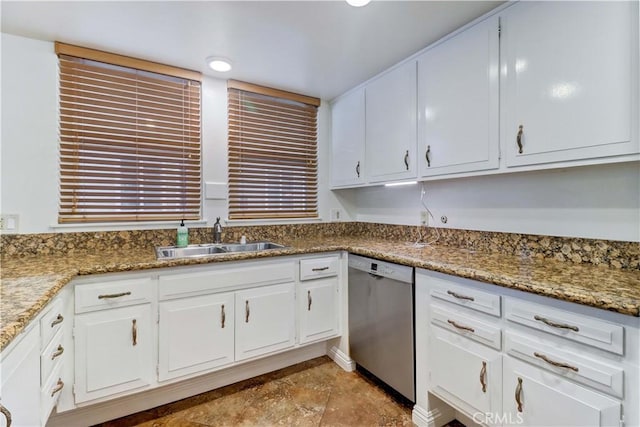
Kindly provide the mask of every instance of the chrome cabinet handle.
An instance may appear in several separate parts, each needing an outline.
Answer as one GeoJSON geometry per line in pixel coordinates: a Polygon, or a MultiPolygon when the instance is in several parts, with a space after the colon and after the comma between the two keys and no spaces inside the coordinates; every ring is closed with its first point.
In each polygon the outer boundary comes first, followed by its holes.
{"type": "Polygon", "coordinates": [[[51,397],[52,397],[57,393],[62,390],[64,386],[64,382],[59,378],[56,385],[52,391],[51,393],[51,397]]]}
{"type": "Polygon", "coordinates": [[[311,309],[312,301],[311,292],[312,291],[308,290],[308,311],[312,310],[311,309]]]}
{"type": "Polygon", "coordinates": [[[129,291],[120,293],[112,294],[108,294],[100,295],[99,294],[98,299],[108,299],[117,298],[125,296],[131,295],[131,292],[129,291]]]}
{"type": "Polygon", "coordinates": [[[406,170],[409,170],[409,151],[407,150],[404,157],[404,161],[406,168],[406,170]]]}
{"type": "Polygon", "coordinates": [[[245,305],[245,323],[247,323],[249,322],[250,312],[249,302],[250,301],[246,300],[245,305]]]}
{"type": "Polygon", "coordinates": [[[473,301],[475,301],[474,297],[466,296],[449,290],[448,289],[447,294],[452,296],[458,299],[473,301]]]}
{"type": "Polygon", "coordinates": [[[312,268],[313,273],[314,272],[316,272],[328,270],[329,268],[328,266],[324,266],[326,267],[312,268]]]}
{"type": "Polygon", "coordinates": [[[428,145],[427,148],[425,156],[428,168],[429,167],[430,167],[431,160],[430,157],[431,152],[430,151],[430,145],[428,145]]]}
{"type": "Polygon", "coordinates": [[[137,323],[136,319],[133,319],[132,322],[132,345],[135,346],[137,345],[137,323]]]}
{"type": "Polygon", "coordinates": [[[52,355],[51,360],[56,359],[54,358],[58,357],[64,353],[64,349],[62,345],[59,345],[57,349],[52,355]]]}
{"type": "Polygon", "coordinates": [[[221,328],[225,328],[226,315],[225,310],[225,306],[223,303],[221,306],[221,328]]]}
{"type": "Polygon", "coordinates": [[[448,319],[447,322],[456,328],[461,330],[465,330],[474,333],[475,331],[475,329],[471,327],[462,325],[452,320],[448,319]]]}
{"type": "Polygon", "coordinates": [[[58,314],[56,318],[56,319],[53,320],[51,324],[51,327],[53,327],[63,322],[64,318],[61,314],[58,314]]]}
{"type": "Polygon", "coordinates": [[[538,315],[534,315],[534,320],[542,322],[548,325],[549,326],[556,328],[565,329],[569,329],[576,332],[579,332],[579,328],[576,326],[571,325],[567,324],[559,323],[552,321],[544,317],[538,315]]]}
{"type": "Polygon", "coordinates": [[[522,135],[523,137],[523,125],[519,125],[519,130],[517,134],[517,144],[519,149],[519,153],[522,154],[523,152],[522,135]]]}
{"type": "Polygon", "coordinates": [[[7,422],[6,425],[6,427],[10,427],[12,423],[12,416],[10,412],[7,408],[0,404],[0,414],[1,412],[4,416],[7,422]]]}
{"type": "Polygon", "coordinates": [[[522,378],[518,377],[518,384],[515,391],[515,399],[517,404],[517,408],[518,412],[523,412],[521,396],[522,390],[522,378]]]}
{"type": "Polygon", "coordinates": [[[574,371],[575,372],[579,372],[578,368],[563,362],[558,362],[553,360],[549,358],[545,355],[537,352],[534,352],[534,356],[541,359],[546,362],[554,366],[569,369],[574,371]]]}
{"type": "Polygon", "coordinates": [[[482,367],[481,369],[479,379],[480,377],[480,382],[482,389],[483,393],[486,393],[486,367],[487,365],[485,361],[482,362],[482,367]]]}
{"type": "Polygon", "coordinates": [[[360,175],[360,161],[358,161],[355,169],[356,171],[357,176],[359,179],[360,175]]]}

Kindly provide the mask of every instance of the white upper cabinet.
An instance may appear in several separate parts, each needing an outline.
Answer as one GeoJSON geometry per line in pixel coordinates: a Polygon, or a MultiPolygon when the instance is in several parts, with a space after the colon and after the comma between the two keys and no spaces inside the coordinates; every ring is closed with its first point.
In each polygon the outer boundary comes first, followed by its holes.
{"type": "Polygon", "coordinates": [[[417,173],[416,161],[417,133],[416,124],[417,120],[416,107],[416,61],[409,61],[392,70],[373,81],[366,86],[366,161],[367,174],[370,182],[388,181],[415,178],[417,173]]]}
{"type": "Polygon", "coordinates": [[[332,187],[349,186],[354,186],[365,182],[365,166],[364,162],[365,150],[365,88],[361,88],[344,96],[332,104],[332,187]]]}
{"type": "Polygon", "coordinates": [[[506,157],[506,166],[528,165],[631,154],[639,151],[637,134],[638,118],[638,37],[637,33],[638,2],[533,2],[523,1],[505,10],[502,14],[501,113],[501,141],[506,157]]]}
{"type": "Polygon", "coordinates": [[[494,16],[460,33],[428,50],[418,58],[418,155],[419,175],[423,177],[498,168],[499,164],[498,136],[499,132],[499,84],[498,79],[499,57],[499,19],[494,16]]]}

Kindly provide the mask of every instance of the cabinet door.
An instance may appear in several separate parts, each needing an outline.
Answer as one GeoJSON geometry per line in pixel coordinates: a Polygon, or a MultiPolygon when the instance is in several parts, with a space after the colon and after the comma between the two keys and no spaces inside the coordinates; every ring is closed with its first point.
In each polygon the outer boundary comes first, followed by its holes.
{"type": "Polygon", "coordinates": [[[620,426],[621,408],[620,402],[573,383],[554,374],[506,356],[504,360],[503,411],[510,424],[526,426],[620,426]]]}
{"type": "Polygon", "coordinates": [[[332,337],[337,335],[339,330],[338,305],[338,280],[336,276],[331,278],[321,279],[305,282],[299,286],[298,301],[298,309],[300,332],[300,343],[304,343],[332,337]]]}
{"type": "Polygon", "coordinates": [[[75,389],[76,403],[87,401],[115,394],[128,392],[149,385],[152,380],[155,363],[152,350],[154,343],[151,322],[151,304],[139,305],[87,313],[77,315],[75,319],[75,389]]]}
{"type": "Polygon", "coordinates": [[[463,32],[425,52],[418,60],[418,139],[419,171],[421,176],[429,176],[497,168],[499,160],[498,142],[499,124],[498,99],[499,24],[497,17],[492,17],[463,32]]]}
{"type": "MultiPolygon", "coordinates": [[[[15,338],[20,341],[8,352],[3,352],[0,365],[2,386],[0,392],[0,404],[11,414],[12,426],[40,426],[40,366],[39,362],[40,344],[39,328],[35,327],[24,333],[22,338],[15,338]]],[[[6,426],[6,418],[0,414],[0,426],[6,426]]]]}
{"type": "Polygon", "coordinates": [[[341,98],[332,105],[332,162],[331,166],[332,176],[332,183],[334,187],[358,185],[364,183],[365,171],[364,157],[365,149],[365,93],[363,87],[341,98]]]}
{"type": "Polygon", "coordinates": [[[431,391],[458,406],[465,409],[471,415],[477,412],[485,413],[496,413],[500,411],[501,402],[502,370],[502,358],[501,353],[472,341],[465,337],[434,326],[431,333],[429,350],[430,358],[431,391]]]}
{"type": "Polygon", "coordinates": [[[636,132],[638,112],[637,24],[638,18],[638,2],[627,1],[613,2],[588,1],[584,2],[521,2],[505,10],[502,19],[502,80],[503,108],[501,141],[506,149],[506,166],[515,166],[637,153],[639,147],[636,132]]]}
{"type": "Polygon", "coordinates": [[[236,295],[236,330],[235,353],[237,361],[287,348],[293,346],[295,341],[295,312],[294,282],[238,291],[236,295]]]}
{"type": "Polygon", "coordinates": [[[371,181],[378,182],[382,181],[415,178],[417,173],[416,160],[417,135],[416,94],[416,61],[409,61],[375,80],[366,86],[366,144],[367,174],[371,181]]]}
{"type": "Polygon", "coordinates": [[[160,381],[207,370],[234,362],[234,293],[223,293],[161,302],[159,306],[159,370],[158,375],[160,381]]]}

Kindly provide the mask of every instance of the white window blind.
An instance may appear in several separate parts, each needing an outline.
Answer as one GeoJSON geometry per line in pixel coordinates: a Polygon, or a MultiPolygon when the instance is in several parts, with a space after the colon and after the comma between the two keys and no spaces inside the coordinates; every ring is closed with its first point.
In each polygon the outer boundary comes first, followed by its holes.
{"type": "Polygon", "coordinates": [[[318,216],[317,209],[317,113],[318,99],[231,80],[228,83],[229,219],[313,218],[318,216]]]}
{"type": "Polygon", "coordinates": [[[88,49],[55,43],[59,59],[60,163],[60,194],[59,223],[154,220],[200,219],[201,205],[200,77],[198,73],[88,49]]]}

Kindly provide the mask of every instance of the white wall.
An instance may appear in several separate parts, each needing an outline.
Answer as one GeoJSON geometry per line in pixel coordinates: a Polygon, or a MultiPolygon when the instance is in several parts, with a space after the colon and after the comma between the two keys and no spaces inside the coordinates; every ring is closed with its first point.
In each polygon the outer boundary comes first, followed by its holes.
{"type": "MultiPolygon", "coordinates": [[[[0,171],[1,189],[0,211],[4,214],[19,214],[19,233],[36,233],[56,231],[77,231],[78,228],[51,228],[57,224],[58,186],[58,159],[57,60],[52,43],[23,38],[2,33],[1,89],[2,99],[1,167],[0,171]]],[[[226,81],[204,76],[202,88],[202,130],[203,182],[227,183],[227,104],[226,81]]],[[[329,220],[330,208],[342,208],[336,197],[328,190],[330,146],[330,110],[327,102],[323,102],[319,110],[318,122],[319,192],[319,213],[322,220],[329,220]]],[[[205,199],[203,190],[203,217],[211,226],[218,215],[225,220],[227,216],[227,200],[205,199]]],[[[134,224],[122,227],[114,226],[102,227],[94,225],[79,227],[84,231],[104,229],[168,227],[167,223],[159,225],[134,224]]]]}
{"type": "MultiPolygon", "coordinates": [[[[640,241],[640,164],[636,162],[540,171],[426,182],[424,186],[426,193],[424,200],[436,219],[435,225],[430,218],[430,224],[440,227],[493,231],[632,241],[640,241]],[[442,224],[440,218],[444,214],[448,219],[447,224],[442,224]]],[[[410,187],[376,187],[347,190],[355,200],[356,209],[354,213],[357,220],[362,221],[415,225],[419,223],[422,207],[420,201],[421,183],[410,187]]]]}

